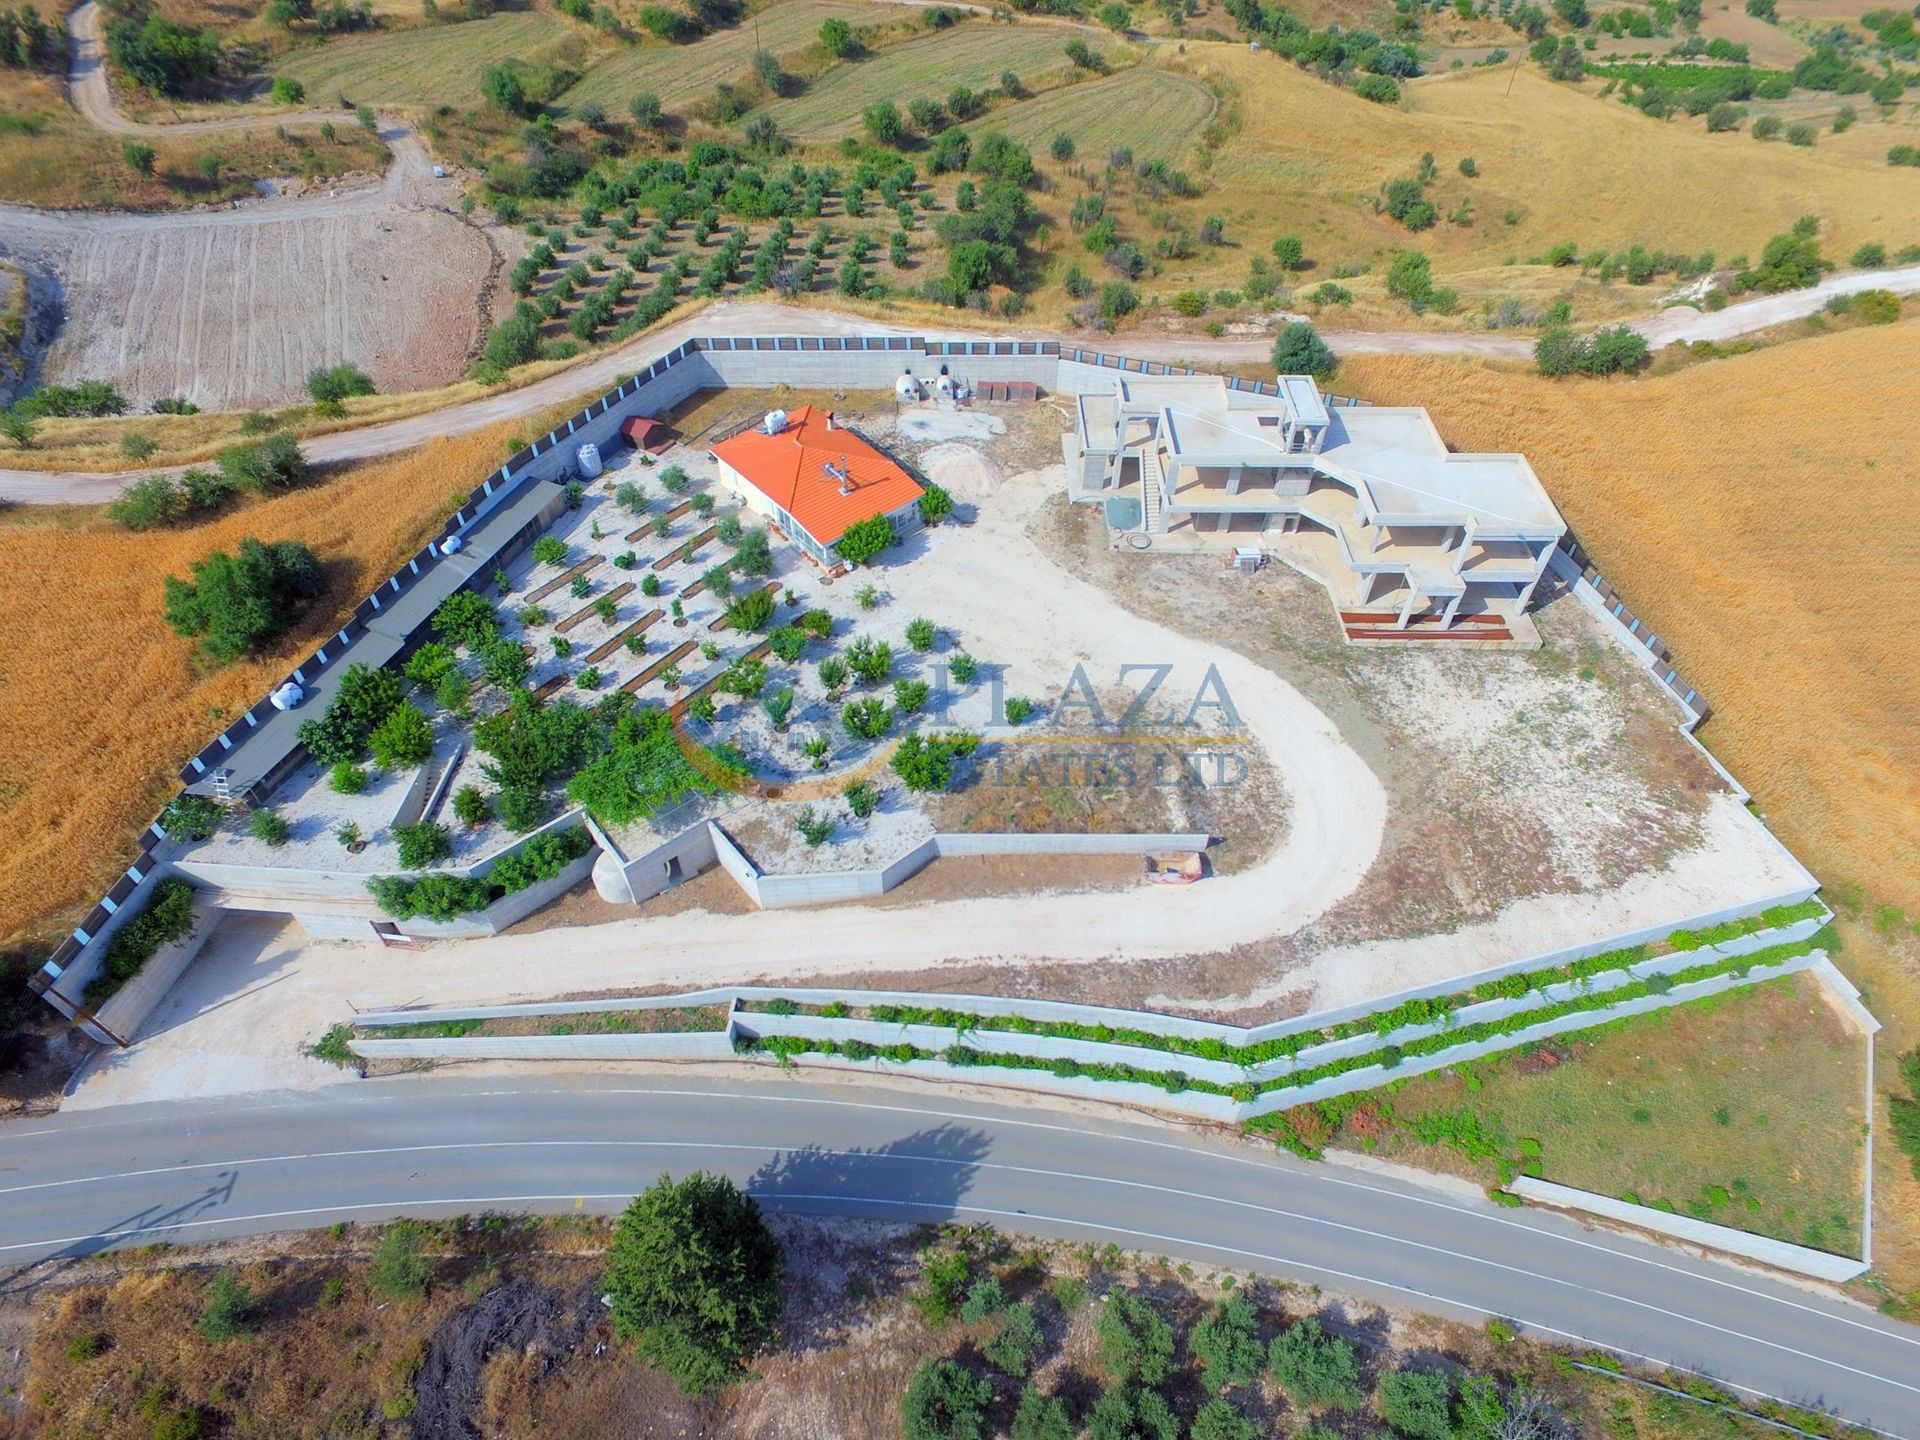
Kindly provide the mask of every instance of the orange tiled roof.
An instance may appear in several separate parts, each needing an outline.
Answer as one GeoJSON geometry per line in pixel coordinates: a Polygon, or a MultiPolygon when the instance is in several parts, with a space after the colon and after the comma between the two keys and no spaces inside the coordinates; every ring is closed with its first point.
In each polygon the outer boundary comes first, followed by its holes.
{"type": "Polygon", "coordinates": [[[756,426],[714,446],[712,452],[796,520],[821,545],[835,544],[852,524],[899,509],[917,500],[924,491],[900,466],[844,427],[828,428],[826,414],[809,405],[788,413],[787,427],[779,435],[769,435],[756,426]],[[840,481],[827,473],[826,467],[843,463],[851,478],[850,493],[842,495],[840,481]]]}

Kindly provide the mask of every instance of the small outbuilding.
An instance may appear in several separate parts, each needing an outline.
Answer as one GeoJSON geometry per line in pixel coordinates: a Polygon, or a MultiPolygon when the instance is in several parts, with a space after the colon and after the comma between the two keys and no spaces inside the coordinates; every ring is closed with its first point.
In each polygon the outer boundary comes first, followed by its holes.
{"type": "Polygon", "coordinates": [[[899,464],[836,421],[832,413],[806,406],[790,412],[774,411],[761,423],[712,447],[722,480],[739,495],[747,507],[771,521],[822,565],[832,567],[842,562],[834,547],[851,526],[884,515],[899,533],[919,523],[918,503],[924,490],[899,464]]]}
{"type": "Polygon", "coordinates": [[[637,449],[652,454],[659,454],[671,444],[669,427],[663,422],[655,418],[643,416],[633,416],[623,420],[619,428],[619,434],[637,449]]]}

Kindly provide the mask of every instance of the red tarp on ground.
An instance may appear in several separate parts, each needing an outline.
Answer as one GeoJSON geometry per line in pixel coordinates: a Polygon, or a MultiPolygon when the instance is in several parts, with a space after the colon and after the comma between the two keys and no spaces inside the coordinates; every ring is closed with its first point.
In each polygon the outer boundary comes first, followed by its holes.
{"type": "Polygon", "coordinates": [[[619,428],[619,434],[636,448],[652,452],[664,450],[670,444],[668,428],[663,422],[650,417],[634,416],[623,421],[619,428]]]}

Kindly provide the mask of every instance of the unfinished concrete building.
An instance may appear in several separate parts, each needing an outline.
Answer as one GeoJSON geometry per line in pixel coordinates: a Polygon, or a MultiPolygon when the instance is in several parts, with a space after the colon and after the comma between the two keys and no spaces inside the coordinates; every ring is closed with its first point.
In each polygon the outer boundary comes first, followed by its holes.
{"type": "Polygon", "coordinates": [[[1134,548],[1218,554],[1226,564],[1278,558],[1325,586],[1351,640],[1434,638],[1515,641],[1532,637],[1524,615],[1566,526],[1524,457],[1517,454],[1451,454],[1423,408],[1329,405],[1310,376],[1280,376],[1278,396],[1231,388],[1220,377],[1120,377],[1105,389],[1078,395],[1075,427],[1063,439],[1071,499],[1100,504],[1119,541],[1134,548]]]}

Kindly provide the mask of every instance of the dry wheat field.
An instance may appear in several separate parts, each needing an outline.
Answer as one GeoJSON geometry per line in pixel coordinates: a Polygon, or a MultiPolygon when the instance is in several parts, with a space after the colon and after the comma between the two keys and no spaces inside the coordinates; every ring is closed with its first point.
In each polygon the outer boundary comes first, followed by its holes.
{"type": "Polygon", "coordinates": [[[1912,721],[1912,697],[1920,680],[1920,650],[1900,616],[1920,577],[1920,541],[1915,541],[1911,457],[1920,434],[1912,410],[1912,372],[1920,360],[1920,320],[1811,338],[1649,379],[1554,381],[1441,358],[1357,357],[1341,367],[1340,387],[1381,402],[1427,404],[1453,447],[1524,451],[1609,580],[1671,646],[1681,671],[1716,707],[1701,736],[1751,791],[1774,831],[1830,885],[1861,884],[1873,897],[1920,913],[1920,730],[1912,721]]]}
{"type": "Polygon", "coordinates": [[[0,756],[0,811],[11,839],[0,851],[0,939],[51,928],[90,904],[132,855],[139,830],[172,792],[182,761],[262,694],[395,565],[418,547],[506,450],[509,426],[434,443],[395,458],[347,467],[302,490],[246,505],[205,524],[135,534],[118,530],[98,512],[17,511],[0,533],[0,756]],[[209,670],[196,656],[194,644],[167,631],[160,617],[163,576],[186,573],[190,562],[247,537],[302,539],[327,567],[329,594],[303,625],[269,653],[230,667],[209,670]]]}

